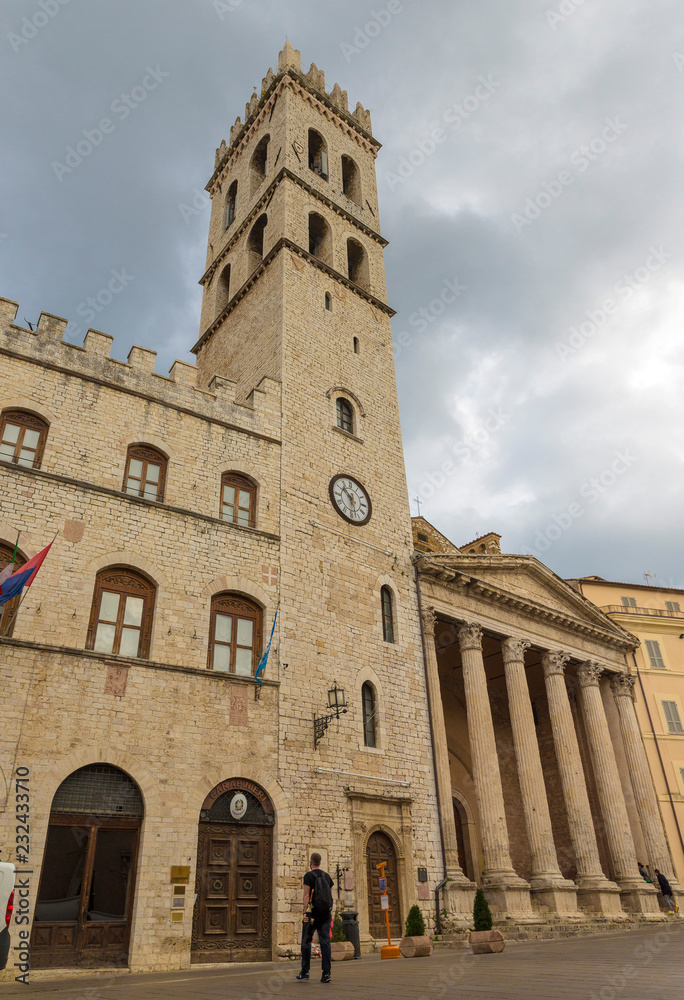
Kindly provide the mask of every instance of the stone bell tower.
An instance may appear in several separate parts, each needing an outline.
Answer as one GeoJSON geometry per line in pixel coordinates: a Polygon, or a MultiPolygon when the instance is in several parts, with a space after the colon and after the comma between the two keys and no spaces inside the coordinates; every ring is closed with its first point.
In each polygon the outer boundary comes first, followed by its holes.
{"type": "MultiPolygon", "coordinates": [[[[280,719],[278,779],[289,802],[299,846],[278,860],[280,878],[298,875],[307,845],[324,849],[331,872],[335,862],[352,870],[362,935],[371,938],[376,919],[370,874],[373,850],[385,850],[396,864],[396,933],[411,904],[421,899],[427,919],[434,915],[429,886],[417,880],[417,870],[426,868],[433,887],[445,877],[430,738],[430,721],[412,557],[413,547],[392,351],[391,308],[387,305],[383,253],[387,242],[380,233],[375,161],[380,145],[371,132],[370,113],[359,104],[350,113],[346,93],[337,84],[326,92],[324,74],[314,65],[302,74],[299,54],[288,42],[280,54],[277,75],[270,71],[216,154],[215,170],[207,186],[212,204],[200,337],[196,347],[199,386],[211,389],[215,375],[235,382],[235,400],[251,406],[250,395],[266,377],[282,384],[282,441],[278,484],[280,561],[279,576],[278,662],[269,663],[269,677],[280,680],[280,719]],[[334,720],[315,749],[313,718],[327,712],[328,694],[334,683],[345,689],[348,711],[334,720]]],[[[450,872],[463,890],[453,915],[469,919],[473,887],[462,874],[450,872]]]]}

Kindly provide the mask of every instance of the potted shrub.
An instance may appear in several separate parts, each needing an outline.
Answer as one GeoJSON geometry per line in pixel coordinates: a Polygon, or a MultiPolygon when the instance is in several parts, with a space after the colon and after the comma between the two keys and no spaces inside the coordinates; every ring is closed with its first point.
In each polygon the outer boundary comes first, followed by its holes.
{"type": "Polygon", "coordinates": [[[331,954],[332,960],[337,961],[352,959],[354,955],[354,946],[351,942],[347,940],[344,933],[343,926],[339,913],[336,913],[333,924],[331,943],[331,954]]]}
{"type": "Polygon", "coordinates": [[[401,939],[399,947],[403,957],[408,958],[429,956],[432,952],[432,943],[430,939],[425,933],[425,924],[422,914],[418,905],[413,905],[409,911],[405,924],[405,936],[401,939]]]}
{"type": "Polygon", "coordinates": [[[492,917],[490,909],[482,889],[478,888],[475,896],[473,913],[474,929],[470,934],[470,943],[473,954],[497,953],[502,952],[505,946],[505,941],[501,932],[492,928],[492,917]]]}

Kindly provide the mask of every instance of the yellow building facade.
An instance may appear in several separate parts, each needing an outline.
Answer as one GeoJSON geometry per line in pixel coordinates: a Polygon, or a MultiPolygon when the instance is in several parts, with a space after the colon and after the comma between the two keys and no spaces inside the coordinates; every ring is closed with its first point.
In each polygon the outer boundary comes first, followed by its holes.
{"type": "Polygon", "coordinates": [[[632,668],[638,676],[635,692],[637,713],[676,872],[663,872],[669,880],[673,875],[681,884],[684,875],[684,591],[641,584],[631,584],[609,581],[596,576],[589,576],[571,582],[607,615],[640,640],[640,646],[634,651],[632,668]]]}

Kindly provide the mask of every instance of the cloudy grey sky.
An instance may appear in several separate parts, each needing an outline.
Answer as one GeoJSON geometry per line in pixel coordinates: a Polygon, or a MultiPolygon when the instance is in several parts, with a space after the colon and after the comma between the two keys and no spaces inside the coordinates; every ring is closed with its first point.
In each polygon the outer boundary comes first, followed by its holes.
{"type": "Polygon", "coordinates": [[[563,577],[596,573],[611,579],[640,582],[651,572],[662,586],[684,587],[682,513],[683,209],[681,115],[684,93],[684,36],[681,0],[348,0],[344,3],[264,0],[4,0],[0,14],[2,111],[0,233],[0,294],[20,302],[19,318],[36,321],[41,309],[70,319],[68,337],[80,344],[88,325],[115,335],[114,355],[124,360],[132,342],[158,350],[157,370],[165,374],[175,357],[184,358],[197,336],[208,217],[200,195],[213,169],[214,151],[289,35],[307,69],[312,60],[325,71],[327,89],[337,82],[372,111],[374,133],[384,145],[377,162],[390,303],[399,311],[393,326],[409,491],[423,498],[422,513],[459,545],[490,529],[501,533],[505,552],[532,552],[563,577]],[[82,162],[64,171],[66,151],[108,115],[114,127],[82,162]],[[92,321],[86,303],[110,282],[112,271],[123,272],[125,286],[92,321]]]}

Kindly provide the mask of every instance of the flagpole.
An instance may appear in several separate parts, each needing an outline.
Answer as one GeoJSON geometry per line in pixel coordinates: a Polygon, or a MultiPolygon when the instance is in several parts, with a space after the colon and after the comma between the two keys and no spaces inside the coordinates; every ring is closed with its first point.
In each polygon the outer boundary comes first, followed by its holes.
{"type": "MultiPolygon", "coordinates": [[[[22,594],[18,605],[14,612],[10,618],[5,630],[0,637],[9,637],[10,630],[17,617],[19,611],[29,591],[31,584],[29,584],[24,590],[22,594]]],[[[59,532],[56,532],[48,548],[53,544],[56,539],[59,532]]],[[[18,538],[17,540],[17,546],[18,544],[18,538]]]]}

